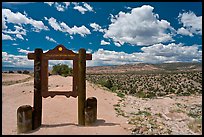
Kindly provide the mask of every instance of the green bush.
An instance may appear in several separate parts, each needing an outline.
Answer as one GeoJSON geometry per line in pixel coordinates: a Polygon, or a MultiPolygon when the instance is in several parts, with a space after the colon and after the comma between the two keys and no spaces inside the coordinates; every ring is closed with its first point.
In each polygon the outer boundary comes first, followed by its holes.
{"type": "Polygon", "coordinates": [[[117,95],[118,96],[122,98],[126,97],[124,96],[126,95],[120,92],[118,92],[117,95]]]}
{"type": "Polygon", "coordinates": [[[145,98],[146,96],[146,94],[142,91],[140,89],[140,91],[136,93],[136,96],[140,98],[145,98]]]}
{"type": "Polygon", "coordinates": [[[52,70],[52,74],[56,75],[60,75],[65,77],[68,76],[72,76],[72,72],[73,72],[72,68],[69,68],[69,66],[64,64],[56,64],[58,65],[54,65],[52,70]]]}
{"type": "Polygon", "coordinates": [[[113,86],[112,82],[110,81],[112,80],[107,79],[109,80],[102,80],[98,81],[98,85],[99,84],[103,86],[109,88],[107,89],[111,89],[113,86]]]}

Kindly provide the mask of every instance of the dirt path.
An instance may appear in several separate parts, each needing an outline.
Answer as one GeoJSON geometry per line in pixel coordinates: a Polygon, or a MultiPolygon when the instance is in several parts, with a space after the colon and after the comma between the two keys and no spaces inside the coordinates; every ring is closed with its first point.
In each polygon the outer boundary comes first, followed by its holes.
{"type": "MultiPolygon", "coordinates": [[[[98,108],[97,122],[96,122],[95,126],[83,127],[77,125],[78,121],[77,120],[77,98],[72,98],[74,97],[67,98],[64,96],[56,96],[53,98],[47,97],[49,98],[43,98],[43,103],[42,127],[38,129],[26,134],[33,134],[38,135],[42,134],[46,135],[57,134],[55,135],[62,134],[76,135],[78,134],[82,135],[91,134],[89,135],[104,134],[106,135],[111,134],[122,134],[126,135],[131,134],[131,131],[127,129],[131,126],[127,123],[127,119],[121,116],[117,116],[113,105],[117,103],[120,98],[113,93],[105,91],[94,86],[87,82],[87,98],[93,96],[97,98],[98,108]]],[[[22,105],[29,105],[33,106],[33,79],[28,80],[30,81],[2,87],[2,134],[6,135],[7,134],[17,134],[17,122],[16,115],[18,107],[22,105]]],[[[70,90],[72,83],[72,77],[51,76],[49,79],[49,89],[54,89],[61,90],[65,89],[70,90]]]]}

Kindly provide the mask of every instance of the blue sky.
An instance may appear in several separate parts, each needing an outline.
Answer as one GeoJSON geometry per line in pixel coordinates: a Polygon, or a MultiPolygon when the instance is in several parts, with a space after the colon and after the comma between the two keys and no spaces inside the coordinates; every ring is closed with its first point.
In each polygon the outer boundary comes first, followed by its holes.
{"type": "MultiPolygon", "coordinates": [[[[93,61],[87,61],[87,66],[115,65],[141,63],[157,63],[180,62],[202,62],[202,2],[66,2],[29,2],[25,3],[13,2],[2,2],[2,66],[33,67],[33,61],[27,59],[27,53],[32,52],[37,48],[42,48],[44,52],[53,48],[61,44],[77,53],[80,48],[85,48],[87,52],[93,54],[93,61]]],[[[72,61],[65,61],[49,61],[50,66],[59,63],[66,63],[72,66],[72,61]]]]}

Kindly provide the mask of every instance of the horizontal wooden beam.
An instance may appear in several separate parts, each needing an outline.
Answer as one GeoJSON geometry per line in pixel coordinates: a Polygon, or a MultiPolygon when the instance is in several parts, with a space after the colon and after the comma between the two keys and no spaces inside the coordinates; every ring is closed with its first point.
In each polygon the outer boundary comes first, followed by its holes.
{"type": "Polygon", "coordinates": [[[77,97],[73,91],[49,91],[47,92],[42,92],[42,96],[45,98],[49,97],[49,96],[53,97],[57,95],[63,95],[67,97],[73,96],[71,97],[77,97]]]}
{"type": "MultiPolygon", "coordinates": [[[[46,54],[42,54],[42,59],[53,60],[75,60],[73,59],[77,56],[78,58],[78,54],[73,55],[59,54],[52,54],[54,55],[46,54]]],[[[33,60],[37,59],[36,58],[34,53],[28,53],[27,57],[29,58],[27,59],[33,60]]],[[[88,54],[87,52],[86,56],[86,60],[92,60],[92,54],[88,54]]]]}

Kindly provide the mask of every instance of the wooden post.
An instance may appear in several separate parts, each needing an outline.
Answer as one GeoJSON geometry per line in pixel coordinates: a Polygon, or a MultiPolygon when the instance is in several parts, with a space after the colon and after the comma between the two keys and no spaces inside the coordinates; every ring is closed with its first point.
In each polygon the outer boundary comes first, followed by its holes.
{"type": "Polygon", "coordinates": [[[77,85],[78,89],[78,124],[80,125],[84,125],[85,127],[85,109],[86,93],[86,83],[85,79],[86,73],[86,50],[84,49],[80,49],[79,52],[78,69],[78,87],[77,85]]]}
{"type": "Polygon", "coordinates": [[[97,119],[97,99],[94,97],[89,97],[88,99],[87,97],[86,104],[86,108],[88,108],[88,107],[92,108],[93,112],[93,121],[94,123],[97,119]]]}
{"type": "Polygon", "coordinates": [[[32,130],[32,107],[29,105],[22,105],[24,106],[20,106],[17,110],[17,131],[18,135],[20,133],[24,133],[32,130]]]}
{"type": "Polygon", "coordinates": [[[77,83],[78,79],[78,57],[75,57],[74,61],[73,59],[73,86],[72,86],[74,94],[74,97],[77,97],[78,93],[78,86],[77,88],[78,84],[77,86],[78,81],[77,83]]]}
{"type": "Polygon", "coordinates": [[[36,57],[34,61],[34,105],[33,109],[34,107],[33,114],[33,130],[41,126],[42,114],[42,103],[41,86],[41,80],[42,78],[41,74],[42,60],[42,53],[43,53],[42,49],[35,49],[35,55],[36,57]]]}

